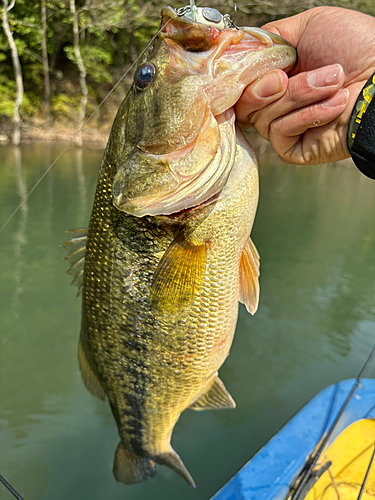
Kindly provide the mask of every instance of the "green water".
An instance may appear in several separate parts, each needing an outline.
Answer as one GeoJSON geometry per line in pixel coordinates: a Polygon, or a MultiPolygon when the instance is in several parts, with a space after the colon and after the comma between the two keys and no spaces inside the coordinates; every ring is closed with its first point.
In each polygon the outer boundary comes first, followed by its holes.
{"type": "MultiPolygon", "coordinates": [[[[283,165],[271,154],[260,159],[261,195],[253,236],[261,257],[261,296],[259,311],[251,318],[241,305],[238,327],[230,356],[221,370],[221,376],[237,403],[237,410],[210,412],[185,412],[174,430],[173,443],[197,483],[195,491],[167,467],[158,467],[158,475],[144,484],[128,487],[115,482],[111,471],[114,452],[118,442],[117,431],[108,406],[87,393],[80,379],[76,357],[80,317],[80,299],[75,298],[76,289],[70,285],[63,249],[58,246],[66,240],[65,229],[85,226],[89,218],[102,151],[86,149],[81,152],[73,149],[68,151],[42,182],[0,236],[0,473],[28,500],[131,500],[150,499],[207,500],[302,406],[319,390],[338,380],[356,376],[375,340],[375,182],[365,178],[349,163],[319,167],[296,167],[283,165]]],[[[0,147],[0,227],[61,150],[60,146],[35,144],[16,149],[0,147]]],[[[0,500],[11,500],[12,496],[0,483],[0,500]]],[[[375,376],[375,366],[368,374],[375,376]]]]}

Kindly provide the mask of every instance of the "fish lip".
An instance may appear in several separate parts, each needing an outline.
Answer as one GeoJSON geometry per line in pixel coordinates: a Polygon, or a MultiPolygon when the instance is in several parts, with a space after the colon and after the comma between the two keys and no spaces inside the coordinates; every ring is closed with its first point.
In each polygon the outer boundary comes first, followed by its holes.
{"type": "Polygon", "coordinates": [[[121,208],[126,204],[118,203],[118,199],[113,196],[113,204],[115,208],[119,210],[139,218],[144,217],[156,217],[161,220],[163,220],[175,222],[179,222],[189,215],[194,212],[205,208],[215,203],[219,197],[221,192],[223,188],[216,193],[200,203],[195,205],[193,205],[181,210],[167,214],[159,213],[161,214],[151,214],[145,213],[141,215],[136,215],[135,213],[139,207],[135,206],[132,214],[129,206],[128,205],[126,212],[121,208]]]}
{"type": "MultiPolygon", "coordinates": [[[[226,51],[233,47],[244,45],[248,42],[258,41],[260,43],[259,47],[254,49],[254,53],[266,49],[270,49],[277,46],[282,46],[291,48],[295,50],[291,43],[279,35],[257,27],[243,27],[236,29],[230,28],[226,28],[220,31],[218,37],[219,38],[228,33],[242,33],[242,35],[237,38],[233,37],[228,46],[224,41],[221,44],[220,50],[215,55],[214,59],[219,59],[223,54],[226,51]]],[[[289,70],[291,68],[287,68],[285,71],[289,70]]]]}
{"type": "MultiPolygon", "coordinates": [[[[165,39],[171,39],[183,45],[186,43],[187,50],[198,51],[198,52],[207,50],[212,47],[216,40],[221,37],[223,33],[242,33],[246,36],[249,35],[257,40],[261,43],[261,48],[279,45],[292,46],[288,41],[279,35],[257,27],[226,27],[220,30],[213,25],[200,23],[180,14],[171,7],[166,7],[161,9],[161,18],[162,18],[159,36],[165,39]],[[194,32],[195,27],[197,34],[202,38],[200,42],[195,41],[196,46],[189,46],[189,33],[194,32]],[[164,31],[168,24],[171,24],[169,31],[164,31]]],[[[230,45],[235,45],[241,42],[242,37],[235,41],[231,41],[230,45]]],[[[222,50],[216,56],[220,57],[222,50]]],[[[224,51],[229,47],[226,45],[224,51]]]]}
{"type": "Polygon", "coordinates": [[[172,220],[182,220],[185,216],[190,214],[194,211],[205,208],[215,203],[219,197],[221,192],[223,188],[216,193],[207,199],[196,205],[193,205],[179,211],[173,212],[167,215],[156,215],[157,217],[166,218],[172,220]]]}
{"type": "Polygon", "coordinates": [[[260,41],[264,41],[268,46],[283,45],[294,48],[291,43],[281,36],[267,30],[261,28],[255,27],[242,27],[241,30],[247,33],[256,38],[260,41]]]}
{"type": "Polygon", "coordinates": [[[123,193],[115,194],[112,187],[112,200],[114,207],[120,211],[139,218],[148,216],[165,218],[170,219],[180,219],[196,210],[204,208],[216,202],[221,192],[225,185],[224,185],[214,194],[196,204],[192,204],[183,209],[175,210],[177,211],[166,213],[149,213],[149,211],[144,211],[141,203],[134,203],[132,204],[127,201],[123,201],[123,193]]]}
{"type": "Polygon", "coordinates": [[[194,21],[182,15],[178,15],[172,8],[168,7],[162,10],[161,14],[162,18],[161,25],[159,34],[159,38],[166,40],[170,40],[184,47],[185,50],[193,52],[203,52],[211,48],[219,34],[219,30],[213,26],[208,25],[194,21]]]}
{"type": "MultiPolygon", "coordinates": [[[[279,35],[261,28],[255,27],[247,27],[233,28],[229,27],[218,31],[222,31],[230,29],[234,31],[242,31],[253,36],[262,42],[267,44],[271,43],[292,46],[288,41],[279,35]]],[[[160,29],[162,32],[165,25],[175,20],[181,23],[193,26],[194,25],[208,29],[215,26],[200,23],[178,13],[176,10],[169,6],[161,8],[161,15],[162,21],[160,29]],[[164,19],[165,23],[163,25],[164,19]]]]}
{"type": "Polygon", "coordinates": [[[292,44],[287,40],[281,36],[277,34],[261,28],[255,27],[242,27],[241,30],[248,34],[256,38],[260,41],[264,40],[268,47],[283,46],[291,48],[295,51],[295,61],[288,66],[283,71],[287,73],[289,71],[296,65],[298,60],[298,56],[297,52],[292,44]]]}

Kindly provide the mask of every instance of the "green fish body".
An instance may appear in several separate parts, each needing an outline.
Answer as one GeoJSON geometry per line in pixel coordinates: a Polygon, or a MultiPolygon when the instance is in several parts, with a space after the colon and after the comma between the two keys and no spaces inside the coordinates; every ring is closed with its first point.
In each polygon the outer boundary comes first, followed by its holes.
{"type": "Polygon", "coordinates": [[[270,69],[291,67],[295,59],[295,50],[280,38],[256,29],[216,29],[179,16],[170,8],[162,10],[162,30],[139,64],[133,86],[119,109],[103,159],[89,229],[70,232],[71,240],[66,244],[75,281],[82,290],[82,321],[79,348],[79,360],[85,386],[95,395],[109,401],[121,439],[115,454],[114,473],[117,480],[130,484],[142,481],[154,475],[156,463],[170,466],[193,486],[194,481],[170,443],[173,429],[182,411],[192,409],[234,408],[235,404],[218,375],[218,370],[228,356],[236,325],[239,301],[243,302],[251,313],[256,312],[259,296],[259,256],[249,237],[258,204],[258,176],[256,160],[250,146],[236,125],[233,106],[246,86],[270,69]]]}

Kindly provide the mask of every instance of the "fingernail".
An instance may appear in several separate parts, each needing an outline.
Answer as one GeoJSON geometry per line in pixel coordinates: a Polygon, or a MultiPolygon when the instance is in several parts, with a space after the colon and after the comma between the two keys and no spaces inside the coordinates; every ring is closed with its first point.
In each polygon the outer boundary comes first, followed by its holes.
{"type": "Polygon", "coordinates": [[[340,89],[337,93],[330,97],[322,101],[323,106],[330,108],[342,105],[347,103],[349,96],[349,91],[346,89],[340,89]]]}
{"type": "Polygon", "coordinates": [[[338,64],[327,66],[311,72],[308,74],[307,79],[308,84],[313,87],[320,87],[331,86],[337,84],[343,71],[342,65],[338,64]]]}
{"type": "Polygon", "coordinates": [[[283,80],[281,74],[273,72],[268,74],[263,77],[254,85],[253,89],[253,93],[257,96],[261,98],[266,98],[274,95],[280,92],[283,88],[283,80]]]}

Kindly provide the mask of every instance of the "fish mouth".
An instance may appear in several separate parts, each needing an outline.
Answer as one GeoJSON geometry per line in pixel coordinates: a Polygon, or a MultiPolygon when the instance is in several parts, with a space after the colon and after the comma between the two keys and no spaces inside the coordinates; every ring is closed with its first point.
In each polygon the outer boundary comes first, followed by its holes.
{"type": "MultiPolygon", "coordinates": [[[[278,35],[259,28],[226,28],[219,30],[213,26],[201,24],[179,15],[171,7],[162,10],[162,27],[159,36],[169,48],[172,67],[182,68],[191,74],[205,74],[202,78],[202,91],[205,96],[209,112],[207,116],[207,108],[202,111],[202,125],[196,128],[188,144],[184,143],[181,149],[174,143],[174,150],[165,154],[158,155],[156,145],[139,144],[140,155],[145,155],[169,169],[170,179],[164,188],[159,178],[155,180],[159,190],[145,189],[143,193],[137,191],[138,185],[125,190],[125,183],[115,177],[113,193],[116,208],[137,217],[162,215],[171,217],[216,201],[220,193],[226,184],[234,162],[236,147],[234,106],[241,96],[245,87],[264,75],[268,71],[278,68],[288,71],[294,66],[296,58],[295,51],[291,44],[278,35]],[[193,174],[185,176],[180,175],[181,161],[177,159],[192,156],[201,149],[201,154],[198,161],[201,170],[191,169],[193,174]],[[210,126],[215,133],[206,135],[210,126]],[[209,141],[213,144],[211,148],[205,147],[209,141]]],[[[183,171],[188,171],[185,164],[183,171]]]]}
{"type": "MultiPolygon", "coordinates": [[[[293,47],[288,41],[278,35],[263,29],[255,27],[233,27],[218,29],[213,25],[203,24],[192,20],[185,16],[178,14],[172,7],[164,7],[161,12],[161,25],[160,30],[161,36],[165,39],[171,39],[183,46],[185,50],[196,52],[203,52],[208,50],[216,43],[218,38],[229,35],[227,33],[238,34],[230,41],[230,45],[236,45],[245,37],[244,41],[248,44],[254,43],[253,49],[257,50],[256,43],[259,42],[264,46],[270,47],[276,44],[293,47]]],[[[228,48],[224,46],[224,51],[228,48]]]]}

